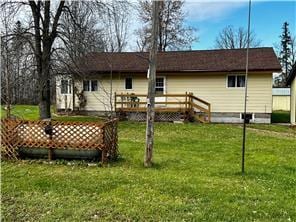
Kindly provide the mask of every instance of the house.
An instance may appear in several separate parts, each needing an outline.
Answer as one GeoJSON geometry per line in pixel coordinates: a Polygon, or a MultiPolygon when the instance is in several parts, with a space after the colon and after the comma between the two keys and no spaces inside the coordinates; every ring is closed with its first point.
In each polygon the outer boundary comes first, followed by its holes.
{"type": "Polygon", "coordinates": [[[278,110],[285,111],[290,111],[290,88],[274,88],[272,89],[273,107],[273,111],[280,111],[278,110]]]}
{"type": "Polygon", "coordinates": [[[295,62],[290,73],[288,77],[287,85],[290,86],[290,108],[291,106],[290,113],[290,121],[292,125],[296,125],[296,64],[295,62]]]}
{"type": "MultiPolygon", "coordinates": [[[[237,123],[243,121],[244,99],[246,59],[246,49],[236,49],[226,50],[215,50],[179,51],[159,52],[157,56],[156,101],[156,111],[160,113],[188,113],[200,114],[199,119],[204,115],[204,120],[215,122],[222,122],[237,123]]],[[[148,61],[149,54],[144,52],[124,52],[120,53],[90,53],[79,61],[73,80],[64,76],[57,77],[57,110],[69,109],[80,110],[89,113],[103,113],[111,110],[119,112],[125,112],[145,116],[147,87],[148,83],[147,79],[148,61]],[[75,95],[73,98],[73,90],[75,95]]],[[[272,80],[274,72],[280,72],[281,68],[273,49],[267,48],[250,48],[249,55],[248,96],[247,114],[251,122],[270,123],[272,110],[272,80]]]]}

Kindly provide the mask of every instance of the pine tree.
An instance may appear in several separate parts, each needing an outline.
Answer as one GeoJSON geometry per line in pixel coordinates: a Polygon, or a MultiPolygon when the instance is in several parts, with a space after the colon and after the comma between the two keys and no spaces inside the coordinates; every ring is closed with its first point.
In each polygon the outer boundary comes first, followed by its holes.
{"type": "Polygon", "coordinates": [[[281,48],[279,56],[279,60],[282,66],[283,72],[282,70],[281,79],[281,84],[283,85],[286,83],[289,72],[292,66],[292,61],[291,57],[292,55],[291,51],[292,43],[291,37],[289,29],[289,24],[286,22],[284,22],[283,27],[282,26],[283,31],[280,37],[281,39],[281,48]]]}

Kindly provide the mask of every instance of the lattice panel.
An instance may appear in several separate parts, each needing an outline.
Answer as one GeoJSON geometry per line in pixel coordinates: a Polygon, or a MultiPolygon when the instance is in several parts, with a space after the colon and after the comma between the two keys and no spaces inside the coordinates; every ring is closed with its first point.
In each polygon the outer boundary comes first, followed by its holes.
{"type": "Polygon", "coordinates": [[[107,149],[107,156],[112,159],[116,159],[118,154],[118,148],[117,144],[118,140],[117,133],[117,121],[110,121],[106,123],[104,129],[104,143],[107,149]]]}
{"type": "Polygon", "coordinates": [[[178,112],[174,112],[176,113],[156,113],[155,117],[155,121],[164,121],[169,122],[178,121],[182,119],[182,114],[178,112]]]}
{"type": "Polygon", "coordinates": [[[132,113],[128,113],[127,116],[128,119],[134,121],[146,121],[146,112],[130,112],[132,113]]]}
{"type": "Polygon", "coordinates": [[[105,155],[106,153],[113,158],[117,153],[117,119],[104,123],[67,122],[53,121],[28,121],[20,120],[6,119],[1,121],[1,137],[2,141],[1,148],[1,152],[9,158],[17,159],[17,153],[16,151],[18,147],[41,148],[75,149],[83,150],[84,149],[101,149],[105,155]],[[45,129],[49,127],[52,131],[51,135],[46,134],[45,129]]]}
{"type": "Polygon", "coordinates": [[[50,123],[45,121],[26,121],[19,125],[17,132],[19,139],[17,143],[18,146],[29,147],[33,148],[36,147],[53,148],[76,149],[100,149],[103,145],[103,125],[101,124],[88,123],[68,122],[63,122],[51,121],[50,123]],[[45,126],[51,125],[53,131],[52,136],[45,133],[45,126]]]}
{"type": "MultiPolygon", "coordinates": [[[[178,121],[182,120],[184,116],[182,113],[178,112],[156,112],[155,115],[155,121],[162,122],[160,121],[169,122],[178,121]]],[[[146,112],[132,112],[127,115],[127,116],[129,120],[138,121],[146,121],[146,112]]]]}
{"type": "Polygon", "coordinates": [[[2,119],[1,120],[1,156],[5,158],[12,159],[18,159],[18,157],[17,146],[14,146],[15,141],[17,140],[17,130],[16,130],[19,124],[19,121],[16,120],[10,124],[8,124],[6,120],[2,119]]]}

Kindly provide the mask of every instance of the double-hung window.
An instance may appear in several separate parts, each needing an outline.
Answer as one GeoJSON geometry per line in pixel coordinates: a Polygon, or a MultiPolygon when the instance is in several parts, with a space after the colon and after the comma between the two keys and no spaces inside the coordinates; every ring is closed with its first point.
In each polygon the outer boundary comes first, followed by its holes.
{"type": "Polygon", "coordinates": [[[71,92],[71,82],[72,84],[71,80],[67,80],[63,79],[65,80],[61,80],[61,94],[70,94],[71,92]]]}
{"type": "Polygon", "coordinates": [[[125,77],[125,88],[126,90],[130,90],[133,89],[133,82],[131,77],[127,77],[126,79],[125,77]]]}
{"type": "Polygon", "coordinates": [[[240,88],[245,87],[245,75],[228,75],[227,78],[227,88],[240,88]]]}
{"type": "Polygon", "coordinates": [[[96,80],[84,80],[83,83],[83,91],[98,91],[98,81],[96,80]]]}
{"type": "Polygon", "coordinates": [[[163,95],[164,93],[164,86],[165,88],[164,78],[162,77],[157,77],[156,80],[155,90],[157,95],[163,95]]]}

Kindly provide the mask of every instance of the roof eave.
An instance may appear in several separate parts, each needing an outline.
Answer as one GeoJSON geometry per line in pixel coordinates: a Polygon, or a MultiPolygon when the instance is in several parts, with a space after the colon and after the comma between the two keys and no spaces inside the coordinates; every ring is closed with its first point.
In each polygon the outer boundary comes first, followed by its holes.
{"type": "Polygon", "coordinates": [[[290,73],[287,80],[286,86],[290,86],[293,80],[296,76],[296,63],[294,63],[294,64],[291,71],[290,72],[290,73]]]}
{"type": "MultiPolygon", "coordinates": [[[[157,73],[217,73],[236,72],[244,72],[247,70],[243,69],[231,69],[227,70],[157,70],[157,73]]],[[[96,70],[92,70],[90,71],[86,71],[87,74],[84,75],[88,75],[101,74],[112,73],[125,73],[136,74],[136,73],[140,74],[144,73],[143,74],[147,73],[148,70],[100,70],[94,71],[96,70]]],[[[250,69],[247,71],[252,72],[264,72],[264,73],[268,72],[272,72],[272,73],[281,71],[281,69],[250,69]]]]}

